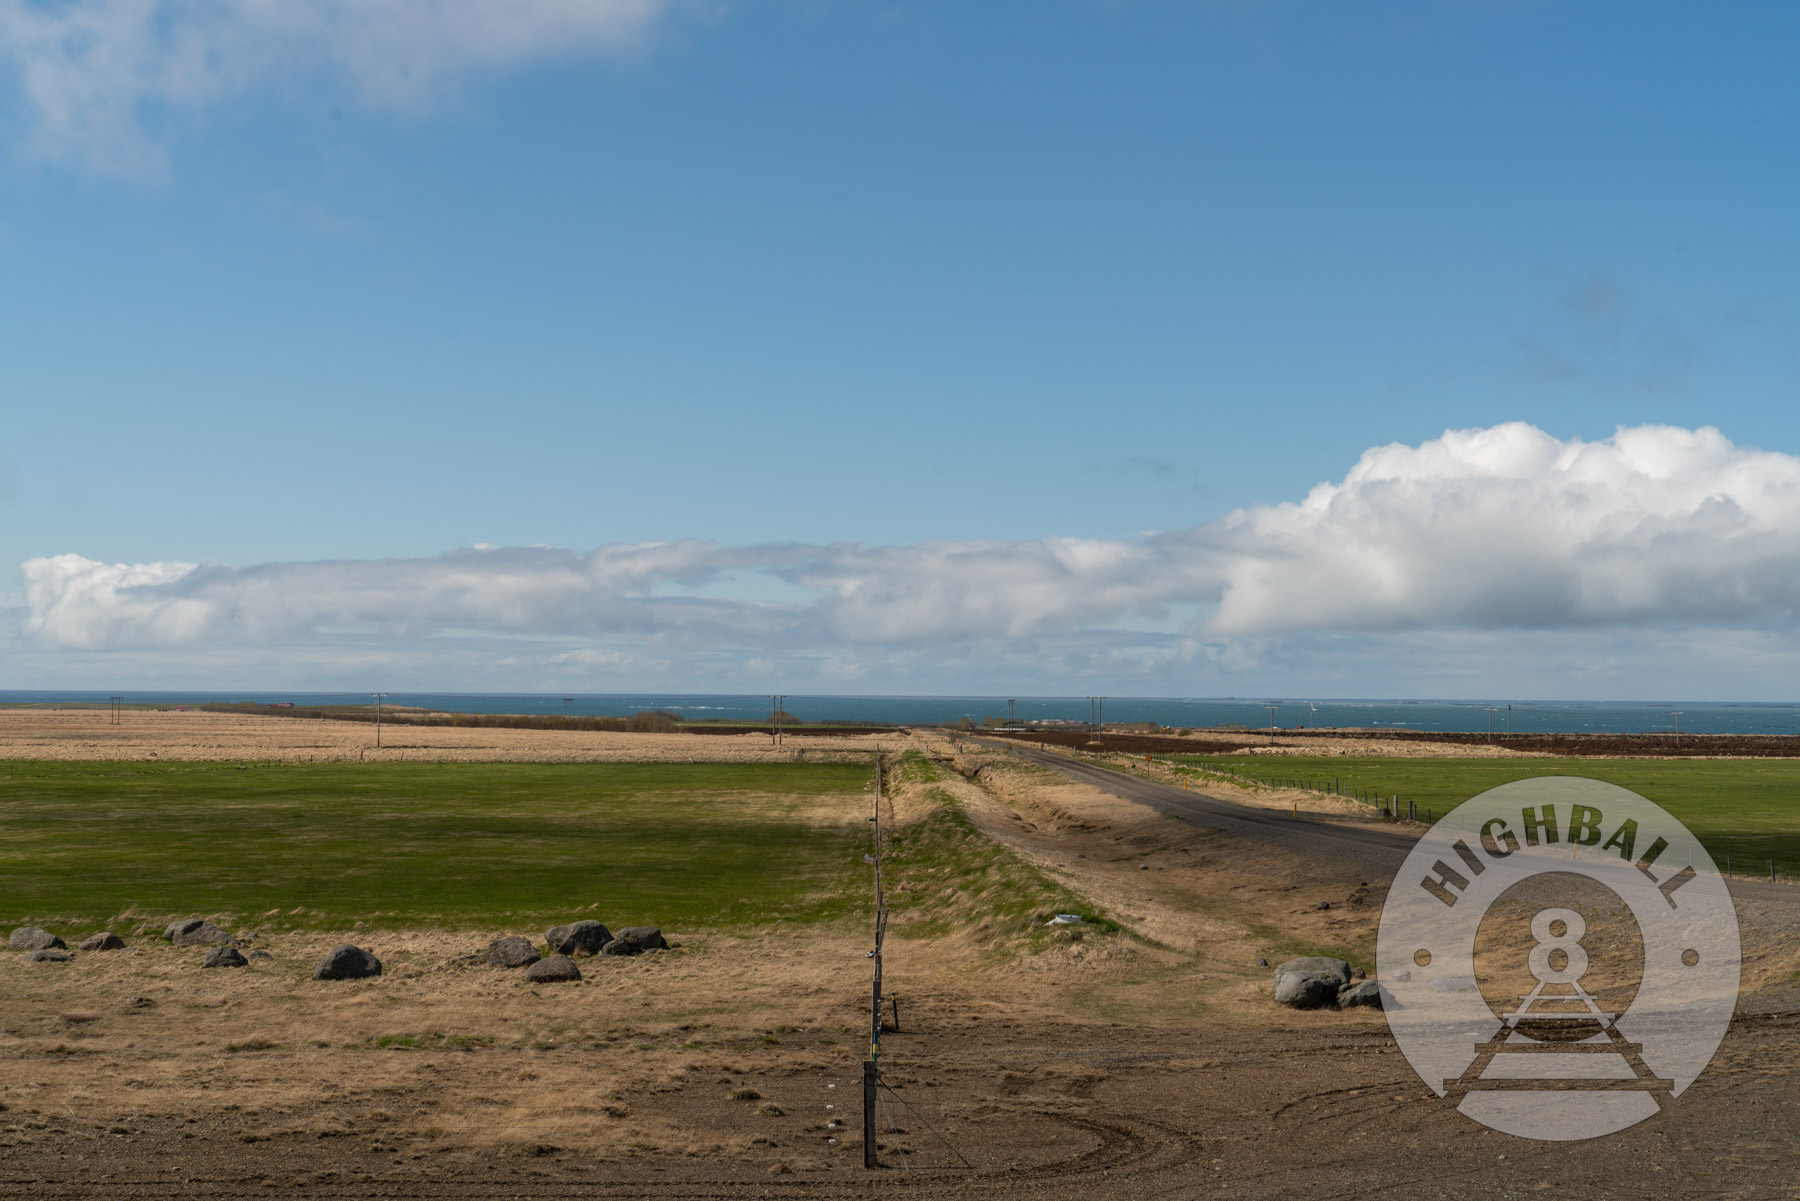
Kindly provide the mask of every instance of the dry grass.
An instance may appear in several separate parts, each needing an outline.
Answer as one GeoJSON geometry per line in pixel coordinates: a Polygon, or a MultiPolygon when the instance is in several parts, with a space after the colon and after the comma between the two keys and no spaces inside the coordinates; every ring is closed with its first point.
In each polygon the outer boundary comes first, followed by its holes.
{"type": "Polygon", "coordinates": [[[793,1078],[851,1060],[864,1001],[862,943],[846,932],[740,937],[697,935],[677,950],[631,959],[583,959],[581,983],[533,986],[522,973],[464,962],[496,932],[371,931],[360,940],[383,959],[387,974],[369,982],[312,981],[310,967],[335,939],[283,935],[259,944],[276,960],[246,969],[202,969],[200,949],[153,945],[44,965],[7,955],[0,967],[0,1101],[10,1118],[51,1111],[98,1124],[130,1124],[151,1116],[202,1119],[229,1115],[248,1137],[378,1137],[423,1152],[440,1146],[526,1154],[544,1145],[605,1156],[647,1151],[720,1154],[747,1149],[726,1134],[669,1120],[654,1099],[694,1088],[761,1101],[746,1073],[793,1078]]]}
{"type": "Polygon", "coordinates": [[[781,746],[773,746],[769,735],[650,734],[399,726],[383,729],[381,749],[374,748],[375,730],[369,723],[167,710],[127,710],[116,727],[105,709],[0,709],[0,760],[135,760],[345,762],[784,762],[797,758],[867,758],[875,750],[900,750],[913,744],[908,736],[891,734],[820,736],[784,733],[781,746]]]}

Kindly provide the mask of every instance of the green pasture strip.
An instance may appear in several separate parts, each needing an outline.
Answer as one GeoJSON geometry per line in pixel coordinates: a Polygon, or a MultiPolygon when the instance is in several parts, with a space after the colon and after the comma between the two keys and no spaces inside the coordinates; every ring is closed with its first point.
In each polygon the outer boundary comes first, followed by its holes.
{"type": "Polygon", "coordinates": [[[0,928],[28,922],[92,928],[127,910],[143,916],[225,913],[280,927],[342,928],[358,918],[373,924],[531,928],[541,922],[593,915],[613,926],[652,923],[672,929],[834,920],[870,910],[861,857],[868,843],[866,815],[873,770],[864,764],[545,764],[481,763],[285,764],[14,761],[0,763],[0,928]],[[815,818],[823,797],[834,817],[815,818]]]}
{"type": "Polygon", "coordinates": [[[1176,756],[1171,761],[1203,770],[1217,770],[1267,783],[1289,781],[1329,791],[1335,780],[1346,795],[1364,791],[1382,799],[1400,795],[1402,809],[1412,801],[1422,819],[1429,809],[1435,817],[1487,789],[1509,782],[1538,776],[1563,775],[1600,779],[1629,789],[1663,806],[1692,830],[1724,869],[1727,854],[1734,874],[1767,877],[1771,859],[1782,879],[1800,875],[1800,759],[1692,759],[1455,758],[1176,756]]]}
{"type": "MultiPolygon", "coordinates": [[[[917,937],[941,937],[966,932],[995,939],[995,950],[1038,947],[1052,940],[1079,940],[1089,934],[1116,932],[1121,928],[1092,902],[1024,862],[1015,853],[984,835],[947,790],[932,790],[938,807],[930,816],[891,832],[884,847],[885,894],[892,933],[917,937]],[[1044,923],[1058,913],[1078,914],[1087,920],[1084,926],[1046,927],[1044,923]]],[[[894,766],[895,776],[928,783],[944,778],[942,766],[911,754],[894,766]]]]}

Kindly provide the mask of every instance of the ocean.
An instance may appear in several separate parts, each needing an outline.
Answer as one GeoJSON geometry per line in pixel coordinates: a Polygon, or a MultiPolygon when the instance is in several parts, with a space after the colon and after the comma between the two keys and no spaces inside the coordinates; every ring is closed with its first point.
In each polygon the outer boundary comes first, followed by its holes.
{"type": "MultiPolygon", "coordinates": [[[[1521,732],[1586,732],[1631,733],[1680,731],[1713,734],[1800,734],[1800,704],[1773,703],[1336,699],[1107,697],[1102,708],[1106,722],[1151,722],[1172,727],[1202,727],[1236,723],[1254,727],[1361,727],[1463,732],[1510,729],[1521,732]]],[[[766,720],[771,699],[756,695],[665,694],[421,693],[393,692],[384,703],[452,712],[551,714],[567,711],[582,715],[628,715],[641,710],[668,710],[689,719],[766,720]]],[[[784,699],[783,710],[809,723],[838,721],[927,724],[1008,716],[1009,698],[964,696],[789,696],[784,699]]],[[[0,691],[0,704],[102,702],[117,694],[127,702],[181,705],[238,701],[331,705],[372,703],[370,694],[267,691],[185,692],[0,691]]],[[[1086,697],[1018,697],[1011,711],[1020,720],[1088,721],[1092,709],[1086,697]]]]}

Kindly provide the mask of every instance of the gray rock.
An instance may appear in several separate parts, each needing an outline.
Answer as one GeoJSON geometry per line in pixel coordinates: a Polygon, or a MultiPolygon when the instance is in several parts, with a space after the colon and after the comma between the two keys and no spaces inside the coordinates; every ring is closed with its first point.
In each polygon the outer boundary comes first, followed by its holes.
{"type": "Polygon", "coordinates": [[[35,951],[66,948],[66,943],[60,938],[41,928],[25,925],[14,930],[9,939],[9,948],[16,950],[35,951]]]}
{"type": "Polygon", "coordinates": [[[83,941],[77,946],[80,951],[100,951],[124,949],[126,944],[116,935],[110,932],[101,932],[93,935],[83,941]]]}
{"type": "Polygon", "coordinates": [[[533,963],[525,971],[526,979],[536,982],[567,982],[578,981],[582,978],[580,970],[571,958],[561,953],[533,963]]]}
{"type": "Polygon", "coordinates": [[[314,978],[318,980],[333,980],[356,979],[379,976],[382,971],[381,962],[372,954],[353,945],[345,944],[335,948],[323,958],[315,968],[314,978]]]}
{"type": "Polygon", "coordinates": [[[65,950],[48,948],[33,951],[27,958],[31,962],[67,962],[74,957],[65,950]]]}
{"type": "Polygon", "coordinates": [[[254,961],[272,961],[273,957],[268,951],[256,950],[250,953],[247,960],[254,961]]]}
{"type": "Polygon", "coordinates": [[[223,967],[232,968],[246,966],[249,962],[234,945],[217,946],[207,953],[202,964],[203,968],[212,968],[223,967]]]}
{"type": "Polygon", "coordinates": [[[659,928],[647,926],[622,928],[617,935],[618,939],[635,944],[640,951],[666,949],[668,945],[659,928]]]}
{"type": "Polygon", "coordinates": [[[1341,984],[1332,972],[1288,972],[1275,976],[1275,999],[1280,1003],[1299,1010],[1334,1007],[1341,984]]]}
{"type": "Polygon", "coordinates": [[[616,938],[604,946],[601,953],[605,956],[628,956],[640,954],[642,949],[632,942],[622,938],[616,938]]]}
{"type": "Polygon", "coordinates": [[[165,930],[165,938],[175,945],[216,946],[235,945],[235,940],[227,933],[209,921],[191,917],[172,923],[165,930]]]}
{"type": "Polygon", "coordinates": [[[1366,978],[1366,974],[1363,968],[1353,968],[1351,974],[1352,980],[1361,980],[1366,978]]]}
{"type": "Polygon", "coordinates": [[[1259,957],[1257,961],[1257,966],[1266,968],[1270,966],[1266,958],[1259,957]]]}
{"type": "Polygon", "coordinates": [[[1274,970],[1277,978],[1284,974],[1295,973],[1305,974],[1318,973],[1328,973],[1336,976],[1340,987],[1351,982],[1351,967],[1347,962],[1336,958],[1320,956],[1310,956],[1289,960],[1277,966],[1274,970]]]}
{"type": "Polygon", "coordinates": [[[1328,901],[1321,901],[1316,904],[1316,909],[1322,911],[1331,910],[1331,903],[1328,901]]]}
{"type": "Polygon", "coordinates": [[[1340,1008],[1369,1007],[1380,1009],[1385,1008],[1381,987],[1377,981],[1365,980],[1340,990],[1337,996],[1337,1002],[1340,1008]]]}
{"type": "Polygon", "coordinates": [[[596,955],[614,936],[603,924],[596,920],[586,919],[571,924],[556,926],[547,932],[546,939],[549,948],[553,953],[565,955],[583,954],[596,955]]]}
{"type": "Polygon", "coordinates": [[[526,967],[539,961],[540,957],[536,950],[528,940],[519,936],[509,936],[493,941],[486,955],[486,962],[490,965],[509,968],[526,967]]]}

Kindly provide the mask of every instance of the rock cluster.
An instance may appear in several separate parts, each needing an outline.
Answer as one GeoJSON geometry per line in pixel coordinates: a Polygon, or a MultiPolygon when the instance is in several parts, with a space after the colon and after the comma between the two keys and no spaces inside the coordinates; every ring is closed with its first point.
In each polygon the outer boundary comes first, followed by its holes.
{"type": "Polygon", "coordinates": [[[1332,957],[1310,956],[1287,961],[1274,968],[1274,995],[1279,1003],[1299,1009],[1367,1007],[1383,1008],[1383,1000],[1379,983],[1367,980],[1353,983],[1353,976],[1362,976],[1360,971],[1354,972],[1347,962],[1332,957]]]}
{"type": "Polygon", "coordinates": [[[669,945],[659,928],[648,926],[623,928],[615,934],[599,921],[585,919],[549,928],[546,932],[544,953],[525,937],[514,935],[493,940],[485,951],[469,957],[468,961],[506,968],[526,968],[527,977],[534,981],[579,981],[582,974],[573,959],[578,956],[634,956],[648,951],[667,949],[669,945]]]}

